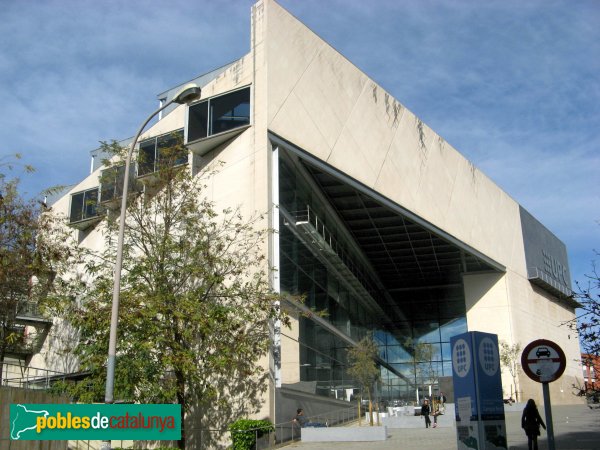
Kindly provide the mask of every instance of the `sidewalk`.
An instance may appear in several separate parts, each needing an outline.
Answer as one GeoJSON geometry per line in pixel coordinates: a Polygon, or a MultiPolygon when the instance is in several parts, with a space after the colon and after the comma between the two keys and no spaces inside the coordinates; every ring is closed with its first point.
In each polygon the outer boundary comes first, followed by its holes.
{"type": "MultiPolygon", "coordinates": [[[[457,450],[455,428],[434,428],[426,429],[388,429],[388,439],[384,442],[354,442],[294,443],[286,447],[305,450],[326,450],[333,449],[358,450],[457,450]]],[[[591,410],[585,405],[573,405],[571,406],[554,406],[552,410],[554,421],[555,449],[560,450],[595,450],[600,449],[600,409],[591,410]]],[[[508,412],[506,416],[507,437],[509,450],[527,450],[527,439],[520,426],[521,412],[508,412]]],[[[546,433],[542,429],[542,434],[538,440],[540,450],[548,449],[546,433]]],[[[544,419],[543,405],[539,411],[544,419]]]]}

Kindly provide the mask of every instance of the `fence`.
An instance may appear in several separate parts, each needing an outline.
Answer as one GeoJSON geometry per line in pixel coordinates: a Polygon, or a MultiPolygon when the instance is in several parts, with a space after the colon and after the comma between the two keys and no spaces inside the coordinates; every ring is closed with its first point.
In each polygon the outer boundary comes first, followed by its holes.
{"type": "MultiPolygon", "coordinates": [[[[301,436],[301,429],[298,424],[292,421],[275,424],[273,430],[264,434],[264,428],[260,428],[238,431],[245,433],[253,433],[255,440],[254,450],[262,450],[276,448],[283,444],[300,440],[301,436]]],[[[230,439],[230,431],[226,429],[205,429],[192,427],[186,429],[187,436],[193,436],[190,448],[201,450],[212,448],[216,444],[221,444],[225,448],[226,444],[230,439]]],[[[332,411],[324,414],[308,417],[309,422],[315,422],[330,426],[340,426],[358,419],[356,406],[332,411]]],[[[101,441],[69,441],[69,449],[76,450],[99,450],[101,441]]],[[[112,441],[112,447],[127,449],[142,448],[139,443],[134,446],[133,441],[112,441]]],[[[177,446],[172,442],[171,446],[177,446]]]]}
{"type": "Polygon", "coordinates": [[[46,390],[50,388],[53,382],[66,379],[67,374],[61,372],[9,363],[0,363],[2,386],[9,387],[23,388],[39,390],[46,390]]]}
{"type": "Polygon", "coordinates": [[[68,403],[69,399],[65,397],[59,397],[51,395],[41,390],[22,389],[11,387],[0,387],[0,450],[67,450],[67,443],[64,441],[26,441],[10,440],[11,431],[10,414],[10,404],[27,404],[68,403]]]}

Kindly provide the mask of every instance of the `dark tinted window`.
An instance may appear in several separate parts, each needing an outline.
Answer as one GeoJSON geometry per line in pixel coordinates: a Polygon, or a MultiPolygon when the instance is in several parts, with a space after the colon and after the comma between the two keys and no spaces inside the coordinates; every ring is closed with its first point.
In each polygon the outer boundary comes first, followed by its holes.
{"type": "Polygon", "coordinates": [[[76,222],[82,220],[83,214],[84,196],[84,192],[72,195],[71,199],[70,222],[76,222]]]}
{"type": "MultiPolygon", "coordinates": [[[[103,170],[100,177],[101,187],[100,201],[105,202],[122,197],[125,171],[125,165],[119,165],[121,166],[116,166],[103,170]]],[[[128,191],[130,192],[138,191],[138,187],[135,179],[133,166],[131,164],[128,185],[128,191]]]]}
{"type": "Polygon", "coordinates": [[[188,161],[188,150],[183,144],[183,130],[178,130],[173,132],[144,141],[140,144],[138,164],[138,176],[142,176],[156,171],[160,169],[160,164],[164,164],[168,166],[174,166],[183,164],[188,161]]]}
{"type": "Polygon", "coordinates": [[[155,159],[156,149],[156,139],[155,138],[145,141],[140,144],[138,164],[138,176],[145,175],[154,172],[155,159]]]}
{"type": "Polygon", "coordinates": [[[208,125],[208,100],[189,107],[188,128],[188,142],[207,137],[208,125]]]}
{"type": "Polygon", "coordinates": [[[183,164],[188,161],[188,153],[187,149],[183,144],[183,130],[179,130],[179,131],[162,136],[157,138],[157,145],[158,149],[157,154],[158,164],[165,164],[168,166],[175,166],[183,164]]]}
{"type": "Polygon", "coordinates": [[[94,188],[83,192],[77,193],[72,195],[71,200],[70,221],[71,223],[76,222],[97,216],[98,192],[98,188],[94,188]]]}
{"type": "Polygon", "coordinates": [[[250,89],[248,88],[218,97],[210,100],[211,114],[211,135],[216,134],[245,125],[249,124],[250,120],[250,89]]]}
{"type": "Polygon", "coordinates": [[[192,142],[196,140],[246,125],[250,123],[250,87],[212,98],[194,105],[189,108],[188,124],[188,142],[192,142]]]}
{"type": "Polygon", "coordinates": [[[86,191],[84,200],[85,204],[85,209],[84,218],[89,218],[97,216],[98,194],[98,189],[91,190],[86,191]]]}

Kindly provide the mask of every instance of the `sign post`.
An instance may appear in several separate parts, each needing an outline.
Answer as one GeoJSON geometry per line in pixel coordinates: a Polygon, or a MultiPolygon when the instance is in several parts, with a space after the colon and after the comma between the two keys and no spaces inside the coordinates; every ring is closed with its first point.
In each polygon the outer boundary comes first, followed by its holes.
{"type": "Polygon", "coordinates": [[[566,367],[566,358],[562,349],[555,343],[551,341],[543,339],[539,339],[528,344],[523,351],[521,358],[521,364],[524,371],[531,379],[542,384],[543,390],[544,407],[545,411],[548,441],[548,446],[549,450],[555,450],[552,413],[549,389],[549,383],[555,381],[563,374],[566,367]]]}
{"type": "Polygon", "coordinates": [[[478,332],[467,332],[451,338],[453,377],[455,404],[455,412],[457,424],[457,450],[494,450],[507,448],[506,432],[497,336],[493,334],[478,332]]]}

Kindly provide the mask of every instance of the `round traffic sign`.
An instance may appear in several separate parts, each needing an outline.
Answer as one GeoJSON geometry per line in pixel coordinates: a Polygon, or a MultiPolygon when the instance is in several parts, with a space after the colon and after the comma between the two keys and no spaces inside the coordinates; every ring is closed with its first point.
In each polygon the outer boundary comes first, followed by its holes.
{"type": "Polygon", "coordinates": [[[543,339],[539,339],[528,344],[523,351],[521,357],[521,364],[526,374],[533,380],[542,383],[547,383],[557,380],[563,373],[566,367],[566,358],[562,349],[555,343],[551,341],[543,339]]]}

